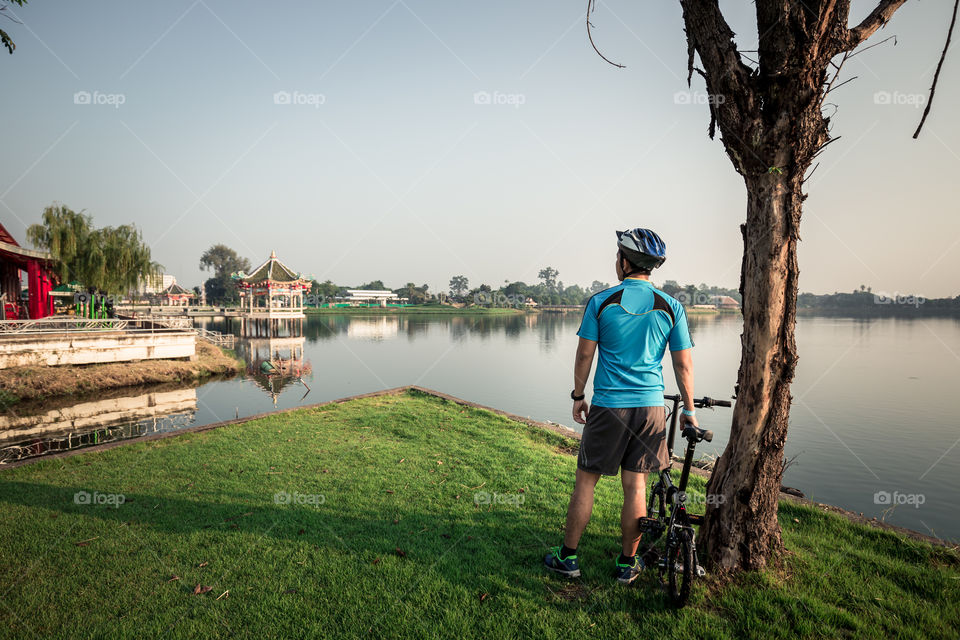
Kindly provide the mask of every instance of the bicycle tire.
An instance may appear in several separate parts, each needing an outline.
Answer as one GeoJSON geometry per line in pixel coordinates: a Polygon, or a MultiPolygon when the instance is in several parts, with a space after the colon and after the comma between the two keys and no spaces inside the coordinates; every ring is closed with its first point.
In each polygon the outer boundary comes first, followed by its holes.
{"type": "Polygon", "coordinates": [[[676,607],[682,607],[687,603],[694,577],[694,555],[691,534],[688,529],[683,529],[673,538],[673,542],[666,548],[666,567],[668,575],[668,589],[671,600],[676,607]]]}

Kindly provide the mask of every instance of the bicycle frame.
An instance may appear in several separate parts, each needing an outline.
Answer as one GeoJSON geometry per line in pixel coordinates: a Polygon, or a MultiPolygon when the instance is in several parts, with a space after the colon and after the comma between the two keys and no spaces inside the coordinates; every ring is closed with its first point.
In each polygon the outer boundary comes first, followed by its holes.
{"type": "MultiPolygon", "coordinates": [[[[688,513],[686,507],[686,490],[697,442],[704,440],[712,440],[712,432],[699,430],[686,437],[687,441],[679,482],[675,484],[671,476],[673,454],[681,397],[677,395],[665,395],[665,400],[673,402],[667,439],[667,446],[671,464],[658,472],[659,479],[652,488],[648,506],[650,512],[640,520],[641,533],[649,534],[645,555],[653,552],[654,542],[665,533],[664,556],[658,563],[661,575],[669,573],[671,595],[681,607],[689,593],[688,578],[684,578],[684,584],[681,590],[674,593],[676,574],[675,560],[670,558],[686,549],[689,560],[688,571],[690,580],[703,575],[696,552],[695,533],[694,526],[703,524],[703,516],[688,513]]],[[[696,407],[730,406],[729,401],[718,401],[706,397],[693,401],[696,407]]]]}

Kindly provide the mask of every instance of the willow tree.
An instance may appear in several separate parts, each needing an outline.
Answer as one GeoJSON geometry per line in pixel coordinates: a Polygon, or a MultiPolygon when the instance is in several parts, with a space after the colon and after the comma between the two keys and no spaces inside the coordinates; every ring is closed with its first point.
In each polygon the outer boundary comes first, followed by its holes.
{"type": "MultiPolygon", "coordinates": [[[[730,437],[707,485],[708,494],[716,496],[708,505],[701,539],[714,566],[723,569],[761,569],[782,547],[777,510],[791,397],[790,390],[798,357],[794,334],[798,275],[797,253],[805,177],[818,153],[832,140],[823,105],[846,58],[889,21],[906,0],[881,0],[859,24],[849,24],[850,0],[754,0],[758,45],[755,61],[745,62],[717,0],[680,0],[688,48],[688,87],[694,72],[703,78],[709,97],[709,137],[719,130],[726,154],[744,181],[747,194],[746,221],[741,227],[744,246],[740,286],[743,314],[742,351],[730,437]]],[[[943,60],[942,56],[931,89],[931,101],[943,60]]],[[[593,0],[589,0],[587,26],[589,32],[593,0]]],[[[948,47],[953,21],[946,36],[948,47]]]]}
{"type": "Polygon", "coordinates": [[[123,225],[116,227],[94,228],[91,216],[75,212],[61,204],[54,204],[44,210],[41,223],[31,225],[27,230],[27,238],[32,244],[51,253],[56,261],[54,269],[61,282],[77,281],[85,288],[104,294],[125,294],[138,288],[143,281],[155,276],[163,267],[152,260],[150,248],[144,242],[138,229],[132,225],[123,225]]]}

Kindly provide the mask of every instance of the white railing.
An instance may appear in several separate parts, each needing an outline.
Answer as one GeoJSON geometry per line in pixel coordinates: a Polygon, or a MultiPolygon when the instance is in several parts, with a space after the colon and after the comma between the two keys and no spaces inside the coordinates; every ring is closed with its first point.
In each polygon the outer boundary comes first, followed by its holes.
{"type": "Polygon", "coordinates": [[[199,338],[203,339],[208,342],[217,346],[225,348],[233,349],[235,345],[236,336],[228,333],[226,334],[198,327],[195,330],[199,338]]]}
{"type": "Polygon", "coordinates": [[[189,328],[189,324],[182,326],[170,326],[160,322],[144,319],[93,319],[67,316],[28,320],[0,320],[0,335],[23,335],[71,332],[108,332],[119,331],[143,333],[178,332],[189,328]]]}

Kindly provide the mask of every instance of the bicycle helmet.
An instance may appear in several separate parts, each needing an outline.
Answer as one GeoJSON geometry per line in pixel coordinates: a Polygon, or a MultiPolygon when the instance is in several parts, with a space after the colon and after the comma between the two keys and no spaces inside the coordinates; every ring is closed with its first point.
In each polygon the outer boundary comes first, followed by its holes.
{"type": "Polygon", "coordinates": [[[652,230],[641,228],[637,228],[627,231],[616,231],[619,249],[631,264],[643,269],[652,269],[660,266],[666,261],[666,250],[664,241],[652,230]]]}

